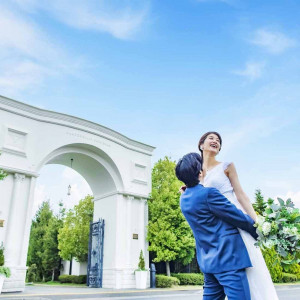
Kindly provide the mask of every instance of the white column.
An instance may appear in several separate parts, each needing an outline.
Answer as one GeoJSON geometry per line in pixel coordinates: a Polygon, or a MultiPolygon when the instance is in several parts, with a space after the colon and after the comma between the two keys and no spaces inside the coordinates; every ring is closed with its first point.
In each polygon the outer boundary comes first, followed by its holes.
{"type": "Polygon", "coordinates": [[[30,181],[30,185],[27,197],[28,201],[27,200],[26,212],[25,225],[23,229],[22,239],[22,246],[21,248],[22,250],[20,254],[19,260],[19,264],[22,266],[26,266],[29,240],[31,226],[32,220],[32,212],[34,200],[34,195],[36,179],[35,177],[31,177],[30,181]]]}
{"type": "Polygon", "coordinates": [[[20,198],[21,186],[25,179],[25,175],[17,173],[14,176],[14,183],[12,197],[10,204],[9,215],[7,222],[7,229],[5,241],[5,255],[6,265],[11,266],[17,266],[19,261],[19,254],[21,250],[17,246],[16,244],[19,244],[20,241],[16,241],[16,232],[23,228],[24,224],[20,224],[20,220],[19,216],[25,213],[19,209],[18,204],[19,196],[20,198]]]}
{"type": "Polygon", "coordinates": [[[140,233],[139,240],[139,246],[142,251],[145,256],[145,251],[147,251],[147,249],[145,249],[146,242],[145,231],[145,205],[146,201],[145,199],[141,199],[139,205],[139,213],[140,217],[139,224],[139,235],[140,233]]]}
{"type": "Polygon", "coordinates": [[[148,217],[148,203],[146,198],[144,201],[144,230],[145,248],[145,262],[146,268],[149,268],[149,253],[148,248],[149,244],[146,238],[147,236],[148,217]]]}
{"type": "Polygon", "coordinates": [[[130,268],[131,266],[132,268],[131,257],[131,253],[132,235],[132,220],[131,222],[132,214],[132,202],[134,198],[135,197],[129,196],[127,197],[126,210],[126,252],[126,266],[130,268]]]}

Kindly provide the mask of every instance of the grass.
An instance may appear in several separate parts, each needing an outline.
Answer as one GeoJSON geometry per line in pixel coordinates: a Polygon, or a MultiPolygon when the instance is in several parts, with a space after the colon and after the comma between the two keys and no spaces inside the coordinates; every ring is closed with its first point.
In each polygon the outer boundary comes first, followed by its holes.
{"type": "MultiPolygon", "coordinates": [[[[26,283],[26,285],[45,286],[56,286],[65,287],[69,286],[74,287],[86,287],[86,284],[82,284],[66,283],[61,283],[58,281],[50,281],[46,282],[35,282],[32,284],[26,283]]],[[[202,286],[193,286],[189,285],[191,286],[177,286],[170,289],[174,289],[179,290],[194,289],[201,289],[204,287],[202,286]]],[[[300,281],[296,281],[298,282],[284,283],[276,283],[273,285],[295,285],[300,284],[300,281]]]]}
{"type": "Polygon", "coordinates": [[[300,281],[295,281],[297,282],[291,282],[283,283],[285,282],[278,283],[274,283],[274,285],[292,285],[297,284],[295,285],[300,284],[300,281]]]}
{"type": "Polygon", "coordinates": [[[87,286],[86,284],[82,284],[68,283],[61,283],[58,281],[50,281],[46,282],[35,282],[32,284],[26,283],[26,285],[37,285],[46,286],[44,285],[51,286],[68,286],[79,287],[83,287],[87,286]]]}

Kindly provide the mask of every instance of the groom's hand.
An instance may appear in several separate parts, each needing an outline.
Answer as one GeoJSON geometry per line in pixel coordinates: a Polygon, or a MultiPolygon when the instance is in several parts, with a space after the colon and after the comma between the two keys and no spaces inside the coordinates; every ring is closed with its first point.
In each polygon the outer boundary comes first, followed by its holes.
{"type": "Polygon", "coordinates": [[[187,187],[184,185],[180,187],[179,192],[181,194],[185,191],[187,187]]]}

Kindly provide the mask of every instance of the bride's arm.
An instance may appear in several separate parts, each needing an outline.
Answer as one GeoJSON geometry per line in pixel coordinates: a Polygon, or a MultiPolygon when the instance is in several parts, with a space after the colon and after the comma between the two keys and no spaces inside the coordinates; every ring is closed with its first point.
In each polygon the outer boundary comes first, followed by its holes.
{"type": "Polygon", "coordinates": [[[255,221],[256,221],[257,216],[248,197],[241,187],[238,177],[237,172],[233,163],[231,163],[225,171],[225,173],[228,177],[234,190],[237,199],[248,215],[255,221]]]}

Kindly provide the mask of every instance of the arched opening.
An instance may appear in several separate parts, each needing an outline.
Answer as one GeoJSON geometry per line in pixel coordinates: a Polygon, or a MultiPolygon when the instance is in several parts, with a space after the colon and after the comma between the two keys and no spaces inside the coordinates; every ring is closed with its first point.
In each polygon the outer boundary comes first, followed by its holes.
{"type": "MultiPolygon", "coordinates": [[[[84,194],[77,190],[73,191],[71,186],[70,193],[79,192],[80,198],[77,197],[77,202],[89,194],[93,196],[97,199],[102,199],[101,203],[96,203],[94,211],[94,221],[103,218],[107,224],[107,232],[105,240],[105,250],[113,248],[112,245],[115,241],[113,232],[115,225],[115,217],[113,213],[115,202],[118,190],[122,189],[122,183],[120,175],[117,168],[108,155],[96,147],[84,144],[74,144],[61,147],[51,152],[43,161],[39,166],[39,171],[44,175],[43,169],[48,168],[56,178],[54,185],[56,185],[56,189],[60,189],[61,195],[58,200],[56,192],[56,209],[58,210],[58,201],[63,199],[65,204],[68,200],[67,191],[67,181],[64,174],[69,173],[82,178],[82,182],[88,187],[88,193],[84,194]],[[111,198],[112,203],[106,203],[104,210],[102,205],[111,198]]],[[[74,258],[69,261],[63,261],[63,270],[60,274],[73,275],[87,275],[87,262],[83,261],[79,263],[74,258]]],[[[39,189],[39,177],[36,184],[36,188],[39,189]]],[[[70,205],[66,205],[67,208],[71,208],[70,205]]],[[[111,265],[111,261],[108,261],[108,265],[111,265]]],[[[106,256],[109,260],[110,255],[106,256]]],[[[73,197],[73,205],[79,203],[74,203],[73,197]]],[[[36,204],[33,208],[37,208],[36,204]]],[[[68,183],[72,186],[71,182],[68,183]]]]}
{"type": "Polygon", "coordinates": [[[59,148],[53,151],[45,157],[39,165],[37,171],[39,172],[44,165],[51,164],[56,164],[70,167],[71,159],[73,159],[72,168],[78,172],[88,183],[93,193],[94,197],[99,197],[104,195],[122,190],[123,186],[121,175],[112,159],[102,150],[94,146],[86,144],[70,144],[59,148]]]}
{"type": "MultiPolygon", "coordinates": [[[[86,218],[89,213],[90,200],[93,195],[91,188],[83,177],[75,170],[70,166],[66,166],[58,164],[46,164],[42,168],[36,182],[32,214],[31,229],[29,239],[28,251],[26,264],[28,268],[27,272],[29,281],[49,281],[58,280],[60,275],[87,275],[87,258],[81,258],[79,263],[77,256],[73,255],[66,257],[66,246],[62,255],[59,255],[58,234],[58,230],[62,230],[66,218],[69,212],[75,213],[75,205],[77,206],[76,211],[81,212],[81,216],[85,221],[82,225],[90,223],[86,218]],[[79,207],[78,207],[80,199],[82,201],[79,207]],[[78,208],[85,206],[84,210],[78,208]],[[45,237],[42,239],[38,238],[41,236],[45,237]]],[[[86,228],[82,233],[84,238],[80,238],[80,243],[84,245],[84,249],[88,254],[88,245],[87,241],[89,234],[86,228]]],[[[81,276],[81,280],[84,280],[84,276],[81,276]]],[[[79,252],[73,247],[74,251],[79,252]]]]}
{"type": "Polygon", "coordinates": [[[80,202],[78,201],[89,195],[93,196],[93,193],[88,183],[77,171],[72,168],[57,164],[46,164],[40,171],[39,176],[36,181],[32,213],[32,217],[34,216],[38,208],[42,202],[49,200],[52,209],[55,213],[59,213],[59,203],[63,202],[63,207],[66,211],[72,208],[80,202]],[[69,191],[69,185],[70,187],[70,194],[69,191]]]}

